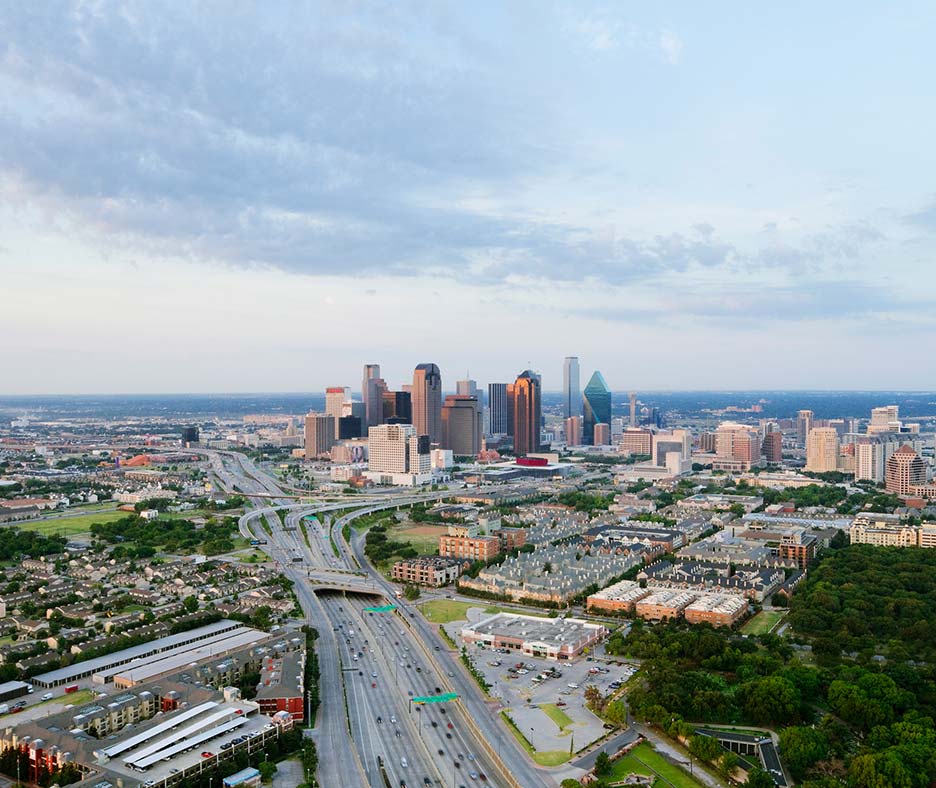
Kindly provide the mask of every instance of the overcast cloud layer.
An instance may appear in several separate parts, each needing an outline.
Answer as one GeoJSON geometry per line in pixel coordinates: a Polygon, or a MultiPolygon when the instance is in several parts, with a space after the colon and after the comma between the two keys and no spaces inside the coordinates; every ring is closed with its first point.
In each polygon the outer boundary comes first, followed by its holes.
{"type": "Polygon", "coordinates": [[[383,361],[394,386],[420,361],[438,361],[449,384],[468,370],[482,381],[504,379],[530,364],[544,371],[546,388],[557,388],[562,355],[579,354],[585,368],[601,367],[612,388],[935,387],[934,366],[920,349],[936,347],[936,107],[930,98],[936,61],[928,36],[936,11],[926,2],[893,11],[873,3],[783,4],[782,8],[704,10],[699,4],[387,3],[91,2],[5,3],[0,12],[0,332],[0,392],[313,390],[331,383],[356,384],[364,361],[383,361]]]}

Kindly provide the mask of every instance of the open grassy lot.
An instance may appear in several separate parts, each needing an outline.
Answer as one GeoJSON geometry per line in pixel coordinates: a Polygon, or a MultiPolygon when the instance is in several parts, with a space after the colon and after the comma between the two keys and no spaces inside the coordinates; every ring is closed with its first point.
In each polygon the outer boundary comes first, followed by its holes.
{"type": "Polygon", "coordinates": [[[742,626],[741,631],[743,634],[754,635],[758,635],[766,633],[772,630],[780,621],[785,615],[785,611],[762,611],[754,616],[742,626]]]}
{"type": "Polygon", "coordinates": [[[506,714],[505,712],[501,712],[501,716],[517,740],[539,766],[552,767],[558,766],[566,762],[570,759],[570,755],[568,751],[539,751],[535,750],[529,741],[513,723],[506,714]]]}
{"type": "Polygon", "coordinates": [[[44,535],[61,535],[67,537],[81,533],[89,533],[91,524],[113,522],[127,516],[128,512],[110,511],[73,516],[61,517],[15,523],[16,527],[25,530],[35,531],[44,535]]]}
{"type": "Polygon", "coordinates": [[[647,742],[639,745],[626,756],[615,762],[612,774],[612,779],[622,779],[632,772],[648,776],[657,776],[664,779],[655,780],[654,788],[661,786],[670,785],[680,788],[703,788],[702,784],[698,782],[686,772],[667,761],[653,749],[647,742]]]}
{"type": "Polygon", "coordinates": [[[548,703],[544,704],[540,704],[539,707],[562,731],[574,724],[574,721],[560,708],[554,704],[548,703]]]}
{"type": "Polygon", "coordinates": [[[438,555],[438,546],[439,536],[447,533],[447,526],[404,524],[389,529],[389,536],[392,540],[406,542],[424,555],[438,555]]]}
{"type": "Polygon", "coordinates": [[[432,600],[421,605],[420,609],[428,621],[439,624],[443,624],[467,620],[467,610],[473,607],[482,608],[488,613],[498,613],[499,608],[485,605],[483,601],[475,603],[470,603],[454,600],[442,599],[444,600],[432,600]]]}

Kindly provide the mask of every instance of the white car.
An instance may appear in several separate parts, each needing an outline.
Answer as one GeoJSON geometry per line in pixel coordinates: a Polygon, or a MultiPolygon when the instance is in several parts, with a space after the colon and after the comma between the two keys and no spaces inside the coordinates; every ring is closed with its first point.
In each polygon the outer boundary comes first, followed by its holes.
{"type": "Polygon", "coordinates": [[[408,762],[406,758],[407,757],[402,757],[400,763],[401,763],[401,767],[406,768],[408,767],[408,762]]]}
{"type": "Polygon", "coordinates": [[[53,693],[49,692],[47,692],[41,696],[41,701],[47,701],[52,699],[53,697],[53,693]]]}

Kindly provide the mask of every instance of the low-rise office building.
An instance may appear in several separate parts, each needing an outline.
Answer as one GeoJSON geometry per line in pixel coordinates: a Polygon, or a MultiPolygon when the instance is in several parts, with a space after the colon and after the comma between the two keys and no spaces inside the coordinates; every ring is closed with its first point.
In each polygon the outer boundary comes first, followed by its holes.
{"type": "Polygon", "coordinates": [[[499,613],[461,629],[461,635],[464,641],[495,649],[504,648],[530,656],[562,661],[573,660],[582,654],[584,650],[593,646],[602,640],[609,632],[604,626],[573,618],[544,618],[505,613],[499,613]]]}

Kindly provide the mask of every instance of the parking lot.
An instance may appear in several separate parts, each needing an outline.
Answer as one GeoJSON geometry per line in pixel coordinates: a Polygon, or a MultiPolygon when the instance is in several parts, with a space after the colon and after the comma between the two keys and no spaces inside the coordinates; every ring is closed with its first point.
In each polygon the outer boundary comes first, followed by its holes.
{"type": "MultiPolygon", "coordinates": [[[[585,706],[584,689],[588,684],[595,684],[605,695],[613,691],[612,683],[626,681],[637,669],[632,665],[608,661],[601,656],[581,658],[573,662],[561,662],[526,656],[518,652],[504,653],[476,645],[468,645],[468,653],[491,687],[491,695],[500,698],[517,726],[539,752],[578,750],[607,733],[602,721],[585,706]]],[[[461,649],[460,622],[444,626],[461,649]]],[[[483,611],[471,609],[468,616],[475,620],[483,611]]]]}

